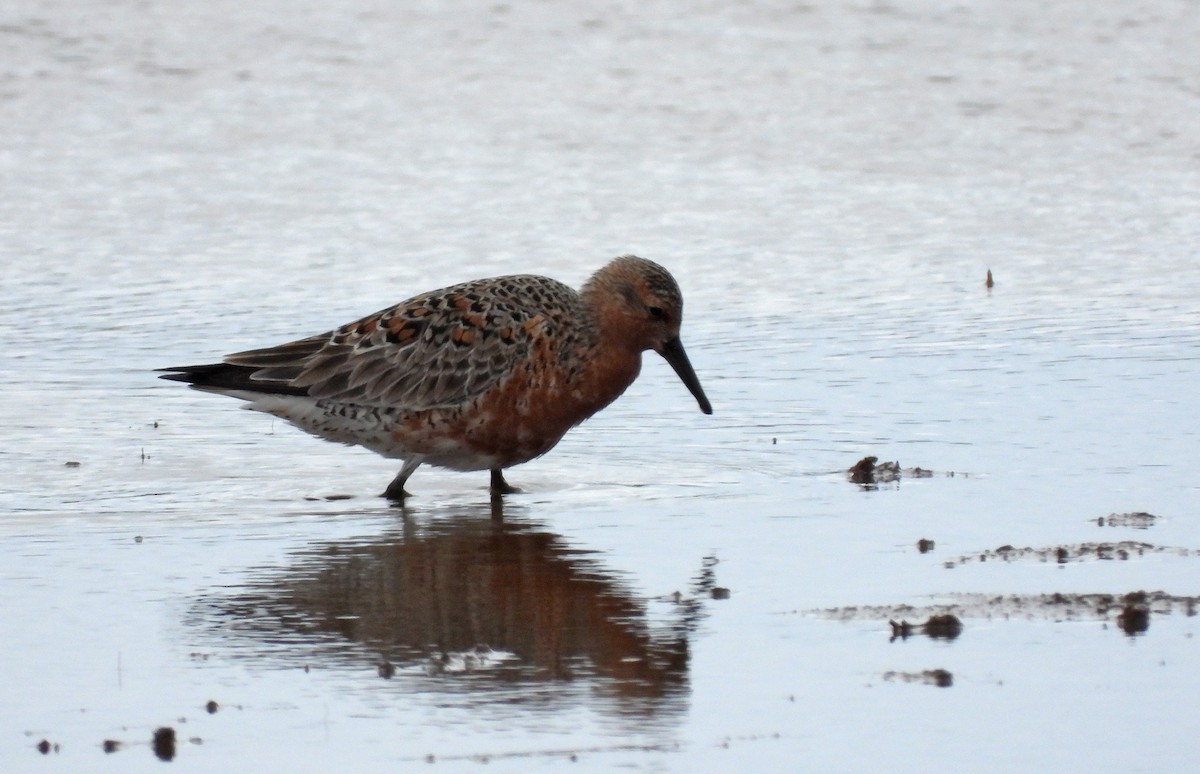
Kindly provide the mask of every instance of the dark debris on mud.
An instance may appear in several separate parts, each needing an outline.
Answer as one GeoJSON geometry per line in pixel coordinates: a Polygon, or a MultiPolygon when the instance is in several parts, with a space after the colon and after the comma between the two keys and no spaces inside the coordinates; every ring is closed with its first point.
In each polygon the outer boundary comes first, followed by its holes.
{"type": "Polygon", "coordinates": [[[1147,632],[1153,616],[1177,613],[1194,617],[1200,607],[1200,597],[1174,595],[1161,591],[1134,591],[1124,594],[1092,593],[1067,593],[992,595],[972,593],[946,595],[946,602],[920,606],[906,604],[838,607],[807,612],[833,620],[888,621],[893,640],[918,633],[950,640],[943,632],[948,630],[938,628],[930,629],[930,621],[956,619],[961,628],[963,619],[1004,620],[1046,620],[1061,622],[1094,620],[1111,621],[1125,633],[1132,635],[1147,632]],[[924,624],[905,624],[909,620],[925,620],[924,624]]]}
{"type": "MultiPolygon", "coordinates": [[[[154,730],[148,744],[155,757],[164,762],[170,762],[176,758],[180,741],[175,729],[170,726],[160,726],[154,730]]],[[[146,741],[126,741],[107,737],[99,745],[102,752],[109,755],[131,748],[148,746],[146,741]]],[[[37,751],[44,755],[60,752],[60,745],[43,738],[36,746],[37,751]]],[[[209,700],[203,707],[208,714],[216,714],[222,707],[214,700],[209,700]]],[[[204,740],[196,735],[186,738],[187,743],[194,745],[203,744],[204,740]]],[[[187,722],[187,717],[181,717],[178,722],[187,722]]]]}
{"type": "Polygon", "coordinates": [[[917,634],[924,634],[934,639],[944,639],[951,640],[955,639],[961,634],[963,627],[961,620],[954,615],[949,613],[930,615],[923,623],[913,624],[903,619],[899,621],[890,618],[888,622],[892,630],[892,641],[898,638],[904,639],[917,634]]]}
{"type": "Polygon", "coordinates": [[[1075,544],[1044,547],[1018,547],[1008,544],[944,561],[945,568],[953,568],[976,562],[999,561],[1009,562],[1023,560],[1064,564],[1075,561],[1096,560],[1114,560],[1121,561],[1152,554],[1162,554],[1188,557],[1200,555],[1200,551],[1177,547],[1159,546],[1139,541],[1116,541],[1112,542],[1086,542],[1075,544]]]}
{"type": "Polygon", "coordinates": [[[948,477],[963,476],[969,475],[952,471],[939,472],[919,467],[904,468],[896,461],[879,462],[877,456],[866,456],[858,461],[846,471],[847,478],[852,483],[859,485],[865,490],[875,490],[881,484],[896,484],[903,478],[930,478],[936,475],[948,477]]]}
{"type": "Polygon", "coordinates": [[[1148,529],[1156,523],[1159,517],[1146,512],[1130,512],[1126,513],[1114,513],[1091,520],[1101,527],[1122,527],[1138,529],[1148,529]]]}
{"type": "Polygon", "coordinates": [[[922,683],[939,687],[951,687],[953,683],[953,674],[947,670],[939,668],[917,672],[909,672],[889,671],[883,674],[883,680],[889,682],[922,683]]]}

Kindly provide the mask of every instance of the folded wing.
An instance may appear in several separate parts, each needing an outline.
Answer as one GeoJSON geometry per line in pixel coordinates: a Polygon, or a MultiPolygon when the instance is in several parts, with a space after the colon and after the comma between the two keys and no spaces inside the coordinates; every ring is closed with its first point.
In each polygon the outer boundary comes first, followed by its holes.
{"type": "Polygon", "coordinates": [[[510,294],[482,293],[475,282],[421,295],[326,333],[277,346],[228,355],[222,363],[166,369],[163,378],[189,382],[195,387],[245,398],[263,394],[300,395],[350,404],[416,410],[459,405],[488,389],[528,355],[533,338],[539,333],[543,317],[510,294]]]}

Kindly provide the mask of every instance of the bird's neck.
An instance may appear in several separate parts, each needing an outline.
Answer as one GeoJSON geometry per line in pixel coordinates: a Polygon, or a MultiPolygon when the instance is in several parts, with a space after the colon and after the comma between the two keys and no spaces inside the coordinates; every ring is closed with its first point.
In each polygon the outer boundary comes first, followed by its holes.
{"type": "Polygon", "coordinates": [[[585,294],[584,301],[585,315],[588,322],[585,349],[581,359],[584,364],[572,386],[571,399],[591,415],[607,406],[623,393],[638,376],[642,360],[641,349],[628,335],[628,324],[620,318],[620,312],[610,306],[589,304],[585,294]]]}

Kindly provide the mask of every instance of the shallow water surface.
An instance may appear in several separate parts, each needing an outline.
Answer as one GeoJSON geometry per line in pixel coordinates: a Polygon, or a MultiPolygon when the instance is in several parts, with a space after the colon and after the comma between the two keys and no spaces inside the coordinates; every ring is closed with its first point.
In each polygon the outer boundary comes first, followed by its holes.
{"type": "Polygon", "coordinates": [[[0,616],[0,771],[161,770],[161,757],[186,770],[394,770],[405,767],[678,771],[1189,770],[1200,750],[1190,723],[1200,710],[1196,625],[1200,430],[1192,397],[1200,380],[1200,66],[1189,53],[1200,30],[1192,4],[759,4],[501,5],[475,9],[225,2],[190,8],[20,0],[1,11],[0,324],[6,343],[0,383],[0,616]],[[540,459],[507,473],[523,492],[492,503],[485,475],[419,469],[404,509],[377,497],[398,467],[364,451],[325,444],[234,402],[157,380],[152,370],[314,334],[432,287],[496,273],[541,272],[577,285],[612,255],[638,252],[672,269],[687,300],[682,338],[716,411],[705,417],[666,364],[651,353],[630,391],[540,459]],[[908,470],[897,479],[853,484],[845,471],[868,454],[908,470]],[[961,628],[924,624],[952,614],[961,628]]]}

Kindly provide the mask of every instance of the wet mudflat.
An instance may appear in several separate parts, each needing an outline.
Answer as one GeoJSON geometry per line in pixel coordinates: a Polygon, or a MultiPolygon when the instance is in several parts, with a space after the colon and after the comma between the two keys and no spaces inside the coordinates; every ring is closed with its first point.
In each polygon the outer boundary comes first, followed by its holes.
{"type": "Polygon", "coordinates": [[[1188,770],[1200,752],[1190,722],[1200,708],[1196,605],[1200,538],[1194,388],[1200,381],[1200,241],[1194,9],[1182,4],[917,6],[816,4],[783,10],[737,5],[694,9],[500,5],[468,12],[265,3],[176,10],[24,1],[2,11],[5,189],[0,195],[0,324],[6,343],[0,392],[0,693],[0,770],[507,770],[784,771],[799,770],[1188,770]],[[683,340],[715,409],[708,418],[656,357],[626,395],[542,458],[507,474],[524,492],[492,503],[485,476],[420,469],[404,509],[377,498],[397,466],[363,451],[324,444],[228,401],[157,381],[151,370],[316,333],[425,289],[500,272],[535,271],[577,284],[610,256],[636,251],[671,268],[685,293],[683,340]]]}

